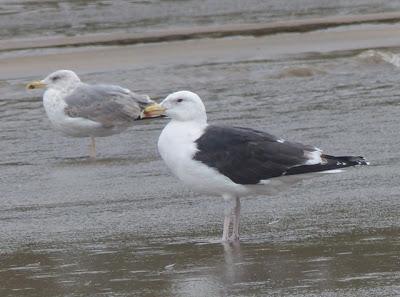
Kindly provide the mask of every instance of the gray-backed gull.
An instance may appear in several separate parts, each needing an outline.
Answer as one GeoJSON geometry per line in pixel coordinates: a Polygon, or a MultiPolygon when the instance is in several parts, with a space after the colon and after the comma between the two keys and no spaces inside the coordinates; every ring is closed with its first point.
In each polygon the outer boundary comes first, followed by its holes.
{"type": "Polygon", "coordinates": [[[313,146],[287,141],[267,133],[248,128],[208,125],[205,106],[197,94],[187,91],[180,91],[169,95],[160,105],[154,105],[145,109],[144,113],[151,115],[165,114],[172,119],[162,131],[158,141],[158,149],[163,159],[172,172],[188,186],[198,191],[222,196],[226,203],[222,241],[239,240],[239,231],[240,197],[254,193],[269,193],[274,192],[284,186],[317,172],[328,172],[337,171],[341,168],[358,165],[368,165],[364,157],[354,156],[344,156],[338,157],[325,154],[319,149],[313,146]],[[229,237],[229,230],[232,222],[232,233],[229,237]]]}
{"type": "Polygon", "coordinates": [[[46,88],[43,97],[43,104],[48,117],[55,129],[66,135],[76,137],[91,137],[90,153],[90,157],[95,158],[96,154],[95,141],[95,137],[102,137],[116,134],[121,132],[133,124],[135,120],[140,119],[144,108],[155,103],[146,95],[141,95],[116,85],[108,85],[104,84],[94,85],[83,83],[73,71],[67,70],[59,70],[50,74],[44,80],[31,82],[27,86],[28,89],[46,88]]]}

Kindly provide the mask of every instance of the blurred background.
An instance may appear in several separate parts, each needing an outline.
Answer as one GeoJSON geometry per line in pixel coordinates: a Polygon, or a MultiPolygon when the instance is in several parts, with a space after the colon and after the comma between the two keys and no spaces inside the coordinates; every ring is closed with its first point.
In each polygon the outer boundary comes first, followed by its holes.
{"type": "Polygon", "coordinates": [[[400,266],[399,132],[400,1],[322,1],[310,0],[288,1],[168,0],[160,1],[23,1],[0,1],[0,296],[22,297],[27,296],[249,296],[400,296],[400,266]],[[51,127],[42,106],[42,91],[27,91],[24,86],[32,80],[41,79],[56,69],[73,69],[85,82],[117,84],[160,100],[173,91],[187,89],[197,93],[204,99],[210,122],[256,128],[291,140],[316,145],[332,155],[364,155],[372,164],[367,167],[349,169],[342,173],[307,180],[278,195],[248,197],[242,200],[241,244],[221,244],[223,199],[191,192],[172,176],[160,159],[156,147],[157,139],[167,120],[163,119],[141,122],[121,134],[97,140],[98,159],[94,161],[87,157],[88,140],[63,137],[51,127]]]}
{"type": "Polygon", "coordinates": [[[79,35],[88,33],[121,32],[143,32],[160,29],[173,29],[209,25],[256,23],[305,18],[389,12],[400,10],[400,3],[396,1],[384,0],[380,1],[364,0],[336,1],[322,0],[318,1],[314,0],[281,1],[277,0],[264,1],[258,0],[218,0],[204,0],[200,1],[190,0],[159,0],[129,1],[115,0],[83,1],[79,0],[65,1],[52,1],[14,0],[14,1],[0,1],[0,35],[3,39],[8,38],[61,35],[79,35]]]}

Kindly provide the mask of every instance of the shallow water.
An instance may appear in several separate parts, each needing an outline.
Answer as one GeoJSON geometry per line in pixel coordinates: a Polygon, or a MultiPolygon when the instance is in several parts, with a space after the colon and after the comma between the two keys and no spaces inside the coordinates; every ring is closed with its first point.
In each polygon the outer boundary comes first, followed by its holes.
{"type": "Polygon", "coordinates": [[[400,1],[382,0],[378,1],[366,0],[338,1],[322,0],[302,0],[293,1],[271,0],[267,1],[259,0],[222,0],[190,1],[172,0],[110,0],[64,0],[60,1],[50,0],[43,1],[21,0],[12,1],[0,1],[0,38],[6,39],[24,37],[61,35],[78,35],[86,33],[107,32],[141,32],[169,28],[169,29],[185,27],[239,23],[255,23],[279,20],[329,16],[387,12],[395,11],[400,9],[400,1]]]}
{"type": "Polygon", "coordinates": [[[87,160],[88,140],[62,137],[50,127],[40,101],[41,92],[28,92],[23,87],[32,77],[0,81],[0,150],[1,154],[0,173],[0,296],[252,296],[400,296],[400,221],[399,178],[400,173],[398,125],[399,104],[398,91],[399,71],[393,64],[358,52],[341,53],[296,55],[276,60],[239,60],[227,63],[210,63],[206,60],[188,64],[160,65],[146,68],[87,74],[81,78],[89,82],[114,82],[160,99],[173,90],[189,89],[199,93],[206,103],[210,122],[252,127],[265,130],[288,139],[316,145],[330,153],[363,155],[371,161],[372,166],[350,169],[343,173],[309,179],[273,197],[256,196],[242,199],[242,242],[238,245],[224,245],[218,242],[222,231],[223,204],[221,199],[190,192],[171,175],[160,160],[156,150],[157,137],[167,120],[144,121],[120,135],[98,139],[98,161],[87,160]]]}

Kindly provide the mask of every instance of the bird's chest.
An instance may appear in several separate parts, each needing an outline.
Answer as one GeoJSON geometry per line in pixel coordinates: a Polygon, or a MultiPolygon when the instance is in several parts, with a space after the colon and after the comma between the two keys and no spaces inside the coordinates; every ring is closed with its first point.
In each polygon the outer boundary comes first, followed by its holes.
{"type": "Polygon", "coordinates": [[[183,180],[192,169],[194,162],[193,157],[197,150],[195,141],[199,138],[204,128],[187,125],[182,125],[172,122],[166,126],[160,136],[158,143],[158,149],[161,156],[166,164],[175,175],[183,180]]]}
{"type": "Polygon", "coordinates": [[[63,99],[63,95],[59,92],[51,89],[46,91],[43,97],[43,104],[47,115],[54,128],[59,131],[66,135],[76,137],[99,136],[110,135],[100,130],[100,133],[97,132],[100,127],[101,129],[101,124],[81,117],[70,117],[65,113],[65,109],[67,105],[63,99]]]}
{"type": "Polygon", "coordinates": [[[64,110],[66,106],[66,104],[62,99],[59,93],[53,90],[47,90],[44,95],[43,98],[43,102],[44,108],[49,119],[53,125],[58,126],[62,124],[65,121],[66,117],[64,110]]]}

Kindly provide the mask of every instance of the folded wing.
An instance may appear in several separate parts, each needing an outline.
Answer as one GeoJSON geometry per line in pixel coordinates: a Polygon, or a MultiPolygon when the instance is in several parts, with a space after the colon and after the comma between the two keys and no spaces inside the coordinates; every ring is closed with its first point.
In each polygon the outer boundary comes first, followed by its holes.
{"type": "Polygon", "coordinates": [[[92,120],[100,123],[105,127],[111,127],[121,125],[126,125],[130,122],[134,121],[139,118],[144,107],[154,102],[146,95],[142,95],[134,93],[127,89],[113,85],[93,85],[83,84],[78,87],[68,96],[64,99],[67,105],[64,112],[71,117],[80,117],[92,120]]]}
{"type": "Polygon", "coordinates": [[[322,154],[321,150],[313,146],[293,142],[285,141],[267,133],[247,128],[235,127],[213,126],[208,126],[205,132],[196,142],[198,150],[194,156],[194,159],[214,168],[229,178],[234,182],[240,184],[256,184],[263,180],[284,175],[290,175],[329,170],[361,164],[366,161],[361,157],[335,157],[322,154]]]}

